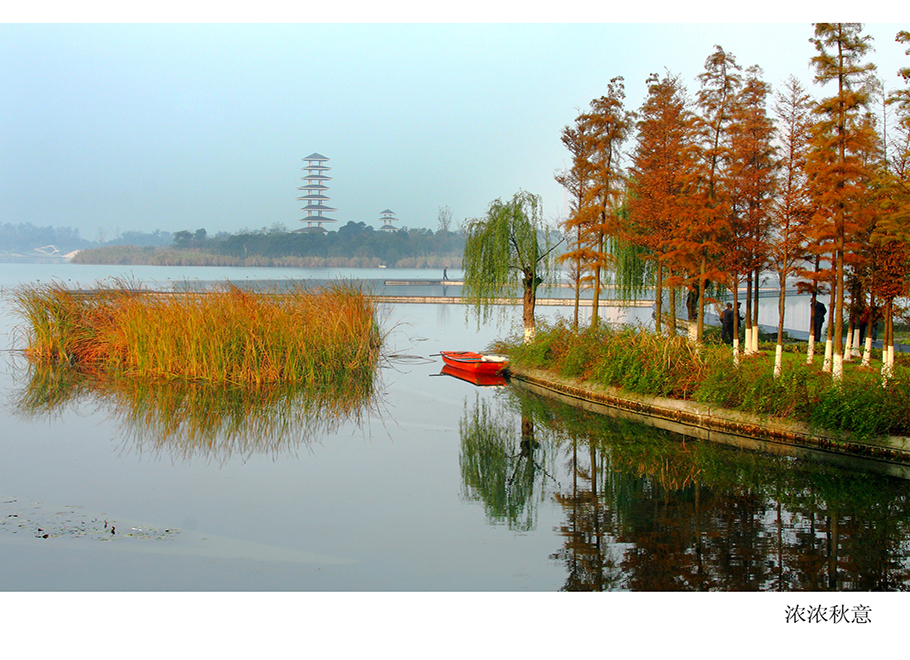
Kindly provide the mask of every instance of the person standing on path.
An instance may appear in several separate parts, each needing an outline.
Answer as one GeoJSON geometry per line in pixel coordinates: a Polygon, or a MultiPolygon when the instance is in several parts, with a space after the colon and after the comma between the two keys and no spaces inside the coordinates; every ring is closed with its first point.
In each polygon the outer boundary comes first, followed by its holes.
{"type": "Polygon", "coordinates": [[[826,306],[820,301],[816,301],[815,306],[813,322],[814,322],[814,330],[815,342],[820,342],[821,336],[821,330],[824,323],[826,312],[826,306]]]}
{"type": "Polygon", "coordinates": [[[729,345],[733,343],[733,330],[735,314],[732,308],[732,303],[727,302],[726,309],[720,314],[720,319],[722,327],[721,338],[724,343],[729,345]]]}

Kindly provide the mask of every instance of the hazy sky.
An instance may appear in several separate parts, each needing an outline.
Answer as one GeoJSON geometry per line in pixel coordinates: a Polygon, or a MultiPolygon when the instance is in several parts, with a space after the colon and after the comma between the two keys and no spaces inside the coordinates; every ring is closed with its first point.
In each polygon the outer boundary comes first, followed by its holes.
{"type": "MultiPolygon", "coordinates": [[[[649,72],[681,74],[693,96],[706,58],[718,43],[744,67],[757,63],[775,88],[791,74],[800,77],[817,97],[822,91],[811,82],[811,21],[784,24],[612,23],[587,24],[541,23],[284,23],[280,14],[263,17],[276,23],[165,24],[0,23],[0,222],[78,227],[84,239],[135,229],[234,231],[282,223],[293,230],[301,225],[302,158],[315,151],[330,158],[330,205],[337,208],[335,229],[351,219],[379,226],[380,212],[389,207],[400,219],[399,226],[436,228],[438,206],[449,205],[456,221],[483,214],[491,200],[525,190],[543,195],[545,217],[554,219],[564,212],[564,192],[552,178],[568,159],[559,134],[616,75],[625,77],[628,110],[640,107],[649,72]]],[[[901,85],[895,71],[910,62],[894,35],[910,25],[865,24],[877,48],[870,58],[890,89],[901,85]]]]}

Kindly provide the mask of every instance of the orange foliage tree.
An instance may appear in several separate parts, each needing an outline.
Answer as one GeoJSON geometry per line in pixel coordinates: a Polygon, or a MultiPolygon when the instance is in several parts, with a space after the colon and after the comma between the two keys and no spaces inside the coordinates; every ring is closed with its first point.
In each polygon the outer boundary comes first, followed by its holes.
{"type": "Polygon", "coordinates": [[[682,268],[672,236],[685,224],[684,219],[691,214],[691,200],[698,187],[698,153],[696,118],[688,106],[684,87],[679,77],[668,72],[662,79],[653,73],[647,80],[648,90],[646,99],[639,111],[637,142],[629,175],[628,198],[629,211],[621,227],[621,238],[648,250],[648,257],[656,262],[656,331],[661,333],[663,291],[665,274],[669,276],[667,285],[670,290],[671,315],[670,334],[675,334],[675,286],[673,276],[682,268]]]}
{"type": "MultiPolygon", "coordinates": [[[[775,111],[779,122],[778,126],[781,148],[778,193],[774,200],[773,215],[776,225],[769,242],[770,258],[777,272],[780,287],[778,332],[774,375],[781,374],[782,346],[788,276],[796,274],[800,262],[806,257],[805,228],[809,218],[808,193],[805,171],[805,165],[812,122],[811,115],[812,99],[797,78],[791,76],[787,81],[783,90],[777,93],[775,111]]],[[[814,333],[810,322],[809,335],[809,351],[814,345],[814,333]]],[[[812,303],[816,299],[813,292],[812,303]]]]}
{"type": "Polygon", "coordinates": [[[569,276],[574,286],[575,294],[573,327],[578,328],[580,289],[591,277],[585,274],[582,267],[586,254],[582,233],[583,224],[579,219],[584,217],[583,207],[587,196],[587,189],[591,184],[593,166],[590,160],[588,152],[590,141],[587,136],[589,126],[582,115],[575,119],[574,126],[564,126],[561,135],[561,141],[571,154],[572,164],[570,168],[555,175],[556,180],[571,196],[569,216],[563,220],[568,248],[565,252],[557,257],[557,262],[569,265],[569,276]]]}
{"type": "MultiPolygon", "coordinates": [[[[882,373],[885,382],[890,378],[894,359],[894,335],[893,330],[894,298],[908,295],[908,280],[910,276],[910,199],[910,66],[898,70],[907,85],[905,89],[894,91],[888,99],[888,103],[896,106],[897,122],[896,131],[890,142],[891,155],[886,164],[879,205],[881,212],[871,237],[869,265],[872,292],[885,301],[882,373]]],[[[896,35],[896,41],[910,44],[910,32],[902,31],[896,35]]]]}
{"type": "MultiPolygon", "coordinates": [[[[735,98],[730,112],[729,143],[725,173],[729,215],[729,233],[724,244],[724,253],[721,261],[722,269],[728,273],[734,296],[734,303],[738,302],[738,288],[740,277],[760,272],[767,263],[773,194],[775,190],[777,166],[773,141],[774,126],[766,111],[769,87],[761,78],[761,69],[752,66],[747,72],[746,80],[735,98]]],[[[757,350],[757,331],[753,333],[746,352],[757,350]]],[[[734,330],[734,350],[738,350],[738,328],[734,330]]]]}
{"type": "Polygon", "coordinates": [[[834,288],[832,377],[839,382],[843,375],[844,332],[843,327],[846,237],[854,229],[869,173],[860,154],[868,150],[869,141],[874,141],[861,117],[869,100],[867,81],[875,66],[870,63],[863,63],[862,59],[871,47],[870,38],[862,34],[862,25],[854,23],[816,23],[813,43],[819,53],[810,60],[815,68],[815,81],[821,84],[836,83],[836,93],[821,100],[816,109],[820,119],[818,129],[813,137],[814,158],[810,159],[819,210],[815,217],[821,220],[826,214],[831,220],[833,239],[834,288]]]}
{"type": "Polygon", "coordinates": [[[725,178],[725,166],[730,159],[729,132],[737,93],[741,85],[740,69],[732,54],[727,53],[719,46],[715,46],[715,51],[706,59],[704,72],[698,76],[701,87],[697,95],[703,139],[702,158],[702,183],[699,195],[693,200],[694,204],[674,240],[677,249],[686,257],[690,274],[686,283],[697,295],[697,317],[696,340],[702,342],[704,326],[705,291],[708,281],[722,282],[727,280],[727,273],[723,271],[721,255],[724,242],[730,234],[730,192],[728,182],[725,178]]]}
{"type": "Polygon", "coordinates": [[[627,138],[632,126],[631,114],[624,109],[623,104],[625,96],[623,78],[617,77],[611,80],[605,95],[591,101],[589,111],[581,117],[587,128],[584,134],[588,144],[587,152],[591,166],[590,185],[586,186],[581,208],[574,218],[580,229],[579,236],[583,251],[581,257],[583,268],[589,272],[593,288],[592,325],[598,324],[598,307],[604,275],[609,263],[607,241],[619,233],[619,211],[623,201],[624,177],[620,164],[620,148],[627,138]]]}

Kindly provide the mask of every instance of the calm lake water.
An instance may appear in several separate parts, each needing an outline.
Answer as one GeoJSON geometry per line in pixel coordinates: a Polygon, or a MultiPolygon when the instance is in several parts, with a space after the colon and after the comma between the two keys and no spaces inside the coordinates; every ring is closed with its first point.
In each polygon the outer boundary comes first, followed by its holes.
{"type": "Polygon", "coordinates": [[[114,269],[67,264],[0,264],[0,285],[3,289],[0,434],[0,589],[7,591],[266,591],[398,592],[713,591],[903,591],[910,587],[910,483],[809,461],[736,451],[575,412],[511,388],[483,388],[440,373],[439,350],[478,350],[511,330],[519,310],[508,309],[503,322],[477,327],[460,306],[403,304],[383,309],[388,358],[379,376],[379,395],[369,407],[337,424],[266,402],[212,403],[208,420],[186,420],[180,408],[159,410],[161,392],[131,398],[74,386],[46,395],[36,407],[24,360],[14,351],[16,318],[10,313],[8,290],[19,283],[56,279],[82,286],[115,274],[145,282],[294,277],[428,278],[426,271],[342,272],[259,269],[114,269]]]}
{"type": "MultiPolygon", "coordinates": [[[[840,606],[856,618],[869,606],[869,591],[901,592],[910,588],[910,483],[858,469],[840,469],[816,462],[737,451],[576,412],[511,387],[485,388],[442,374],[438,351],[480,349],[515,329],[519,308],[508,308],[500,322],[477,327],[459,305],[402,304],[383,308],[387,358],[378,378],[378,395],[366,408],[335,422],[292,396],[239,401],[223,393],[98,389],[59,380],[32,381],[18,346],[9,293],[18,284],[55,279],[81,287],[115,275],[157,287],[191,281],[304,278],[415,279],[439,275],[425,271],[309,271],[294,269],[115,268],[50,264],[2,263],[0,402],[0,590],[23,595],[52,592],[132,592],[459,593],[547,594],[561,591],[692,592],[779,592],[788,598],[764,605],[757,615],[767,625],[784,625],[787,607],[840,606]],[[866,595],[824,595],[832,590],[866,595]]],[[[636,601],[626,596],[573,615],[571,622],[663,614],[668,624],[690,629],[696,623],[688,605],[636,601]]],[[[328,598],[311,610],[389,622],[385,602],[358,606],[328,598]]],[[[464,602],[465,609],[492,618],[527,611],[529,600],[464,602]]],[[[443,620],[424,611],[422,604],[400,610],[423,620],[423,629],[448,630],[443,620]]],[[[713,614],[733,630],[730,608],[713,600],[713,614]]],[[[900,607],[877,603],[879,620],[897,617],[900,607]]],[[[646,322],[650,309],[638,309],[628,319],[646,322]]],[[[572,310],[549,308],[542,315],[570,314],[572,310]]]]}

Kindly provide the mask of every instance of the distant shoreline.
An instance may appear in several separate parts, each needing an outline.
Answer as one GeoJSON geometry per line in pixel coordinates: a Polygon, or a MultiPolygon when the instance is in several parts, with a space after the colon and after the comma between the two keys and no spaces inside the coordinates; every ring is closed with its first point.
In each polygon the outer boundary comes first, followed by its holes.
{"type": "Polygon", "coordinates": [[[461,267],[461,254],[430,254],[413,257],[402,257],[393,264],[387,264],[377,257],[309,256],[280,256],[272,257],[254,254],[241,257],[217,254],[191,249],[155,248],[135,248],[125,249],[121,245],[117,248],[96,248],[77,252],[69,261],[74,264],[95,265],[232,267],[321,268],[424,268],[436,269],[449,268],[457,269],[461,267]]]}
{"type": "Polygon", "coordinates": [[[29,255],[4,254],[0,254],[0,263],[65,263],[71,260],[67,256],[40,255],[31,256],[29,255]]]}

